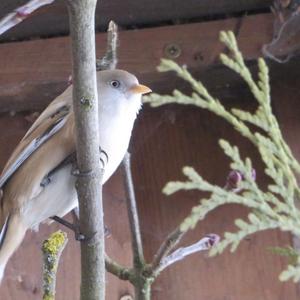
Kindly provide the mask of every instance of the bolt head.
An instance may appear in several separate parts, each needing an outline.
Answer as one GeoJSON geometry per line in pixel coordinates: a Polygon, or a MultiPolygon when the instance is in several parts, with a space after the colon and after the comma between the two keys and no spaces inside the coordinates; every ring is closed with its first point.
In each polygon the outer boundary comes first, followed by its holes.
{"type": "Polygon", "coordinates": [[[182,52],[181,48],[178,44],[174,43],[169,43],[171,44],[166,45],[164,49],[164,53],[167,57],[172,59],[176,58],[180,56],[182,52]]]}

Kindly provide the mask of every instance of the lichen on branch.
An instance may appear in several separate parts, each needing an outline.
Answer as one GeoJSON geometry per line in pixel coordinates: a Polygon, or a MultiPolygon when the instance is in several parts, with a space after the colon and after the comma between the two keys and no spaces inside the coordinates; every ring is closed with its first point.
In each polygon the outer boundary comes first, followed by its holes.
{"type": "Polygon", "coordinates": [[[54,300],[55,298],[56,275],[59,261],[62,253],[68,241],[66,233],[59,230],[59,231],[53,233],[48,239],[44,241],[42,246],[43,260],[43,300],[54,300]]]}
{"type": "MultiPolygon", "coordinates": [[[[243,179],[239,183],[238,189],[240,193],[214,185],[202,178],[193,167],[183,167],[183,172],[187,179],[183,182],[170,182],[164,187],[163,192],[168,195],[172,194],[180,190],[199,190],[209,192],[211,197],[200,201],[199,205],[193,208],[190,214],[182,223],[180,227],[183,232],[195,227],[198,222],[206,217],[209,212],[225,204],[234,203],[243,205],[251,209],[247,220],[238,219],[234,221],[239,231],[231,233],[226,232],[222,241],[212,248],[210,254],[213,255],[223,252],[228,246],[233,252],[242,240],[250,234],[264,230],[278,228],[283,231],[288,231],[295,235],[300,237],[300,212],[296,206],[296,202],[300,199],[300,189],[296,177],[300,172],[300,165],[283,137],[277,120],[272,111],[271,104],[269,73],[268,67],[262,58],[258,58],[258,80],[255,81],[240,52],[234,33],[230,32],[220,32],[220,40],[229,48],[229,54],[221,54],[220,58],[223,64],[241,76],[246,83],[257,103],[257,108],[254,113],[234,108],[230,110],[224,107],[222,103],[211,95],[202,83],[194,78],[185,66],[179,66],[175,61],[163,59],[158,69],[161,72],[173,71],[181,78],[189,83],[193,90],[191,95],[184,94],[178,90],[174,90],[173,95],[162,95],[154,94],[144,97],[144,101],[154,107],[172,103],[176,103],[184,105],[193,105],[208,110],[224,119],[233,126],[235,130],[254,144],[261,156],[265,169],[265,173],[271,181],[266,190],[260,187],[253,176],[253,164],[249,158],[243,158],[237,146],[232,145],[227,141],[220,139],[219,143],[224,152],[231,160],[230,168],[243,175],[243,179]]],[[[300,277],[300,265],[289,265],[287,270],[281,273],[280,280],[292,279],[296,282],[300,277]]]]}

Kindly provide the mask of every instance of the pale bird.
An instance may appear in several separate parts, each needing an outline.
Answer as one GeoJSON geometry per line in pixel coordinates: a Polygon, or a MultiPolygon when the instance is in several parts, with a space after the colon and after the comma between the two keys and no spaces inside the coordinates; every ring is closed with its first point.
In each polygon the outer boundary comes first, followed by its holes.
{"type": "MultiPolygon", "coordinates": [[[[3,276],[5,267],[9,259],[22,241],[27,230],[37,228],[39,224],[54,216],[62,217],[78,205],[75,183],[76,178],[72,173],[73,164],[67,160],[75,151],[74,115],[72,107],[72,86],[70,86],[45,109],[27,132],[14,151],[5,166],[0,178],[0,187],[3,193],[0,202],[0,282],[3,276]]],[[[98,71],[97,79],[99,104],[98,112],[99,116],[99,147],[105,155],[105,169],[103,177],[103,184],[111,176],[122,160],[127,150],[134,122],[141,107],[141,95],[152,91],[149,88],[140,84],[135,76],[123,70],[98,71]]]]}

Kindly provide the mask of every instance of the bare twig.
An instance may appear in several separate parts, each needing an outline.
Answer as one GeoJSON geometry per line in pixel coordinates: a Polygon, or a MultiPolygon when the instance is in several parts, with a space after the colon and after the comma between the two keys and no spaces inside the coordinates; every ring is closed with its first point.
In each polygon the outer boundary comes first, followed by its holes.
{"type": "Polygon", "coordinates": [[[179,226],[174,231],[169,234],[163,242],[162,244],[155,255],[150,268],[150,273],[155,274],[157,274],[160,268],[161,263],[168,255],[177,245],[185,234],[185,232],[181,231],[179,226]]]}
{"type": "Polygon", "coordinates": [[[135,299],[144,300],[150,300],[151,292],[151,285],[153,281],[152,276],[148,276],[144,273],[146,266],[144,259],[143,249],[139,222],[138,213],[135,195],[131,169],[130,155],[127,151],[123,160],[122,164],[123,174],[125,186],[127,207],[132,241],[133,259],[133,271],[134,275],[131,281],[135,288],[135,299]]]}
{"type": "Polygon", "coordinates": [[[76,185],[79,201],[80,223],[80,231],[86,238],[81,244],[81,300],[105,300],[105,294],[104,230],[103,217],[102,188],[101,184],[103,171],[100,167],[99,147],[98,116],[98,97],[96,79],[95,37],[94,24],[95,16],[96,0],[68,0],[67,2],[70,20],[70,27],[72,42],[73,66],[73,101],[76,130],[76,144],[78,171],[78,176],[76,185]]]}
{"type": "Polygon", "coordinates": [[[43,258],[43,300],[55,300],[56,275],[59,261],[62,253],[68,241],[66,233],[61,231],[57,231],[51,235],[48,239],[44,241],[42,246],[43,258]]]}
{"type": "Polygon", "coordinates": [[[123,174],[125,182],[126,197],[128,213],[132,238],[132,245],[134,261],[134,267],[139,270],[143,267],[144,263],[144,258],[142,242],[141,236],[137,209],[133,183],[131,171],[130,160],[130,155],[127,151],[123,160],[122,164],[123,174]]]}
{"type": "Polygon", "coordinates": [[[0,35],[2,34],[11,28],[15,26],[21,22],[29,16],[32,12],[36,10],[42,6],[50,4],[54,2],[56,0],[31,0],[26,4],[17,8],[2,19],[0,21],[0,35]]]}
{"type": "Polygon", "coordinates": [[[179,248],[169,255],[165,257],[161,260],[159,265],[156,270],[157,273],[159,273],[172,264],[173,264],[183,259],[187,256],[197,252],[208,250],[216,244],[220,239],[219,235],[213,234],[209,234],[197,242],[189,246],[179,248]]]}
{"type": "Polygon", "coordinates": [[[116,68],[118,62],[117,57],[117,53],[118,33],[118,27],[117,25],[114,21],[110,21],[107,33],[107,48],[106,53],[104,57],[96,61],[96,67],[97,71],[104,70],[112,70],[116,68]]]}
{"type": "Polygon", "coordinates": [[[117,277],[122,280],[129,280],[131,276],[132,270],[127,268],[124,266],[122,266],[114,261],[108,256],[106,254],[105,258],[105,262],[106,270],[117,277]]]}

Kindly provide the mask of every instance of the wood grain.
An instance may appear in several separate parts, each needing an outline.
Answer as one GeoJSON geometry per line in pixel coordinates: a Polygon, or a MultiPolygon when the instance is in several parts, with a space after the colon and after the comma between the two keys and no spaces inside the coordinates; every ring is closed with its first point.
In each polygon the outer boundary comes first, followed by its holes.
{"type": "MultiPolygon", "coordinates": [[[[101,31],[105,31],[110,20],[116,21],[119,25],[134,28],[137,26],[147,26],[159,23],[173,22],[184,22],[189,19],[197,19],[205,16],[209,18],[214,15],[223,15],[234,13],[248,12],[255,10],[268,9],[273,0],[220,0],[216,1],[206,0],[170,0],[166,1],[156,0],[143,0],[138,1],[132,0],[117,0],[113,1],[107,0],[103,0],[98,2],[96,14],[96,28],[101,31]]],[[[27,39],[35,37],[47,37],[68,34],[69,28],[67,13],[66,8],[62,0],[57,0],[51,5],[41,8],[21,24],[0,37],[0,41],[6,40],[27,39]]],[[[26,2],[19,0],[2,0],[0,4],[0,18],[26,2]]]]}
{"type": "MultiPolygon", "coordinates": [[[[175,60],[182,64],[186,64],[190,69],[196,71],[197,76],[204,75],[205,81],[215,89],[224,89],[228,83],[227,73],[224,74],[224,68],[219,66],[218,57],[224,46],[218,41],[219,31],[224,30],[234,30],[238,37],[240,47],[246,59],[250,60],[261,55],[261,46],[272,39],[273,18],[269,13],[241,18],[210,22],[171,26],[139,30],[121,31],[120,36],[119,59],[119,68],[123,68],[136,74],[142,83],[151,85],[158,92],[167,92],[182,83],[169,75],[158,74],[156,68],[160,61],[161,57],[169,57],[165,50],[168,45],[177,44],[182,54],[175,60]]],[[[68,79],[71,73],[70,52],[70,41],[68,37],[14,43],[0,44],[0,112],[7,111],[39,110],[43,108],[56,96],[66,88],[68,79]]],[[[105,50],[106,40],[106,34],[97,34],[97,56],[101,58],[105,50]]]]}

